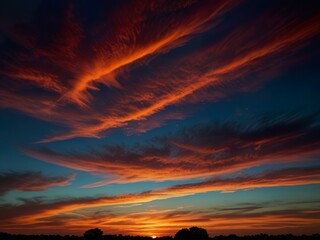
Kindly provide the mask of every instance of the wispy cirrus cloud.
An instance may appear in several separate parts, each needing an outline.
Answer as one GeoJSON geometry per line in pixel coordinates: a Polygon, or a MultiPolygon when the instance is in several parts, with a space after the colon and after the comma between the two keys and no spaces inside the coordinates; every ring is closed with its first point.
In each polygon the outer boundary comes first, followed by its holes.
{"type": "Polygon", "coordinates": [[[28,171],[22,172],[11,171],[9,172],[4,172],[0,173],[0,196],[1,196],[12,190],[21,191],[39,191],[46,190],[50,187],[55,186],[64,186],[69,185],[72,180],[74,179],[75,175],[73,174],[68,176],[62,177],[51,177],[43,175],[43,173],[39,172],[28,171]]]}
{"type": "Polygon", "coordinates": [[[97,88],[92,84],[98,82],[114,86],[119,86],[115,79],[107,76],[120,68],[150,55],[165,51],[186,41],[194,34],[204,31],[210,26],[209,22],[236,5],[236,1],[217,1],[206,4],[195,1],[182,1],[178,3],[173,3],[169,1],[152,1],[146,2],[120,4],[112,6],[102,4],[99,22],[95,21],[93,26],[87,26],[86,19],[77,18],[75,13],[84,14],[83,10],[67,3],[49,4],[43,4],[39,10],[35,21],[41,19],[51,31],[45,33],[41,32],[41,24],[34,22],[24,26],[7,26],[6,30],[8,34],[20,47],[19,52],[6,53],[8,62],[3,62],[1,73],[9,77],[27,81],[39,87],[62,93],[64,98],[70,99],[78,104],[82,105],[89,101],[88,90],[97,88]],[[59,16],[56,20],[47,20],[49,16],[54,17],[59,16]],[[92,34],[99,34],[99,37],[90,38],[92,34]],[[31,49],[35,54],[26,55],[31,49]],[[46,62],[53,64],[52,68],[46,62]],[[64,81],[58,80],[62,76],[64,81]],[[47,17],[43,19],[45,13],[47,17]],[[69,75],[66,79],[65,75],[69,75]]]}
{"type": "Polygon", "coordinates": [[[254,119],[243,124],[237,122],[204,124],[200,126],[194,126],[181,129],[168,136],[159,136],[151,141],[147,140],[134,147],[118,146],[108,146],[99,150],[87,152],[60,152],[46,147],[30,148],[24,151],[29,155],[40,160],[77,170],[98,174],[107,178],[108,180],[88,185],[88,187],[99,186],[114,182],[158,181],[204,177],[233,172],[268,163],[293,162],[307,160],[309,156],[319,153],[320,141],[320,135],[318,115],[300,116],[296,114],[266,116],[260,119],[254,119]]]}
{"type": "Polygon", "coordinates": [[[277,170],[272,170],[251,175],[246,175],[233,178],[216,178],[197,183],[172,186],[167,188],[157,189],[141,193],[127,194],[112,196],[104,196],[92,198],[70,198],[46,201],[42,199],[37,199],[31,200],[25,199],[21,205],[2,204],[0,208],[5,218],[3,222],[4,226],[9,225],[15,225],[19,224],[24,225],[33,224],[46,218],[56,216],[60,214],[66,214],[81,209],[108,206],[128,204],[144,203],[156,200],[160,200],[192,195],[199,193],[216,191],[221,192],[227,192],[239,190],[268,187],[289,186],[293,186],[311,184],[320,184],[320,166],[314,167],[288,168],[277,170]]]}
{"type": "MultiPolygon", "coordinates": [[[[111,6],[101,6],[101,13],[91,20],[81,7],[58,4],[54,6],[44,4],[36,18],[51,31],[42,32],[39,25],[16,26],[7,30],[11,38],[5,51],[1,52],[2,59],[0,72],[2,76],[0,96],[2,100],[0,106],[17,109],[35,117],[67,126],[69,131],[46,138],[42,142],[62,140],[77,137],[100,137],[109,129],[123,127],[135,122],[141,122],[139,129],[147,130],[154,126],[156,114],[163,111],[168,107],[186,103],[213,100],[221,97],[221,88],[237,90],[234,84],[240,79],[248,79],[251,74],[269,69],[276,66],[279,59],[286,59],[306,44],[319,33],[319,18],[314,9],[310,8],[302,9],[299,4],[277,5],[278,11],[265,10],[258,14],[249,15],[241,26],[237,21],[226,31],[219,30],[219,23],[229,16],[225,14],[241,3],[234,1],[200,1],[175,3],[169,2],[149,1],[145,3],[122,4],[111,6]],[[194,48],[188,41],[201,33],[209,33],[210,36],[200,48],[194,48]],[[184,50],[173,54],[171,50],[183,45],[184,50]],[[53,15],[51,19],[57,19],[48,22],[43,18],[47,14],[53,15]],[[217,29],[217,37],[213,37],[212,29],[217,29]],[[55,14],[59,14],[60,18],[54,18],[55,14]],[[53,8],[57,11],[47,11],[53,8]],[[210,91],[207,95],[202,92],[210,91]],[[286,13],[279,10],[286,9],[286,13]],[[250,27],[254,20],[255,25],[250,27]]],[[[244,80],[242,89],[251,89],[252,83],[244,80]]]]}
{"type": "Polygon", "coordinates": [[[164,125],[170,120],[179,120],[184,119],[184,118],[189,115],[187,113],[183,113],[180,111],[168,111],[164,112],[160,112],[159,114],[155,114],[148,118],[139,120],[137,121],[133,121],[126,127],[126,131],[130,134],[141,134],[147,132],[148,130],[160,127],[164,125]]]}

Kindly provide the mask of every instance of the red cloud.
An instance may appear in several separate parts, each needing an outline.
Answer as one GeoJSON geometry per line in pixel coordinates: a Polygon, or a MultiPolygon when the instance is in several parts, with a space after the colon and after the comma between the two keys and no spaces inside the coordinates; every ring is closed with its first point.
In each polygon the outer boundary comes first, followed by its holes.
{"type": "MultiPolygon", "coordinates": [[[[41,224],[44,220],[47,224],[54,223],[51,218],[62,213],[67,214],[79,209],[115,205],[139,203],[149,202],[155,200],[167,199],[171,198],[191,195],[204,192],[217,191],[222,192],[256,188],[282,186],[292,186],[310,184],[320,184],[320,166],[314,167],[290,168],[264,172],[235,178],[214,179],[192,184],[187,184],[174,186],[162,189],[157,189],[143,193],[129,194],[107,197],[68,199],[56,201],[44,201],[40,199],[30,200],[24,200],[23,205],[15,205],[5,204],[0,207],[4,217],[2,224],[2,229],[11,228],[17,228],[16,226],[41,224]]],[[[257,214],[261,219],[255,223],[260,224],[266,214],[257,214]]],[[[248,221],[255,219],[254,214],[248,221]]],[[[229,218],[233,215],[230,213],[229,218]]],[[[223,211],[228,212],[228,210],[223,211]]]]}
{"type": "Polygon", "coordinates": [[[276,120],[252,120],[251,124],[247,123],[246,126],[233,122],[224,125],[218,124],[196,126],[183,129],[168,137],[159,136],[153,141],[148,140],[134,148],[122,146],[108,146],[98,151],[93,151],[89,153],[71,152],[60,152],[47,148],[41,148],[27,149],[25,153],[37,159],[62,166],[104,176],[108,179],[88,186],[99,186],[113,182],[159,181],[203,177],[211,176],[228,172],[233,172],[267,163],[303,161],[309,156],[319,153],[320,141],[320,134],[317,124],[317,116],[301,117],[289,114],[271,118],[276,120]]]}
{"type": "Polygon", "coordinates": [[[205,209],[201,211],[188,211],[184,209],[154,210],[145,210],[141,212],[135,212],[127,214],[119,214],[109,211],[96,211],[82,212],[76,215],[68,214],[61,216],[49,218],[43,221],[19,226],[9,225],[4,228],[16,233],[28,233],[33,234],[32,229],[36,228],[41,233],[45,233],[52,234],[61,232],[61,226],[67,226],[67,234],[81,234],[87,229],[94,225],[102,229],[107,229],[107,234],[129,234],[127,235],[163,236],[174,235],[178,230],[187,226],[196,225],[201,226],[208,230],[210,236],[214,236],[222,234],[227,235],[231,232],[240,235],[267,233],[274,234],[286,234],[289,232],[295,234],[312,234],[316,232],[320,223],[319,214],[320,210],[309,210],[308,206],[301,209],[296,209],[288,207],[284,210],[266,210],[262,205],[260,211],[235,212],[237,211],[227,213],[220,210],[205,209]]]}
{"type": "MultiPolygon", "coordinates": [[[[183,51],[173,54],[171,50],[186,43],[197,35],[219,27],[220,19],[229,10],[238,4],[234,1],[202,1],[191,3],[187,1],[180,4],[149,1],[144,3],[120,4],[108,10],[94,21],[90,25],[85,13],[74,6],[62,7],[50,12],[54,6],[40,9],[38,19],[34,25],[18,26],[7,31],[12,40],[9,47],[3,49],[0,72],[2,76],[0,95],[1,107],[14,108],[35,117],[67,126],[70,131],[55,135],[42,141],[53,141],[79,137],[99,137],[108,129],[126,126],[132,122],[150,120],[157,113],[172,105],[216,99],[221,97],[221,87],[236,90],[232,87],[238,79],[247,78],[253,73],[272,68],[282,59],[286,59],[319,33],[319,18],[310,7],[308,14],[304,14],[293,4],[290,8],[290,14],[284,14],[280,11],[264,11],[241,25],[234,24],[234,28],[205,43],[200,49],[185,46],[183,51]],[[211,94],[198,94],[209,89],[211,94]],[[47,21],[43,14],[55,20],[47,21]],[[42,25],[48,28],[48,31],[42,31],[42,25]]],[[[251,83],[244,81],[245,89],[250,89],[251,83]]],[[[148,128],[160,124],[151,124],[148,128]]],[[[282,9],[281,3],[277,8],[282,9]]]]}

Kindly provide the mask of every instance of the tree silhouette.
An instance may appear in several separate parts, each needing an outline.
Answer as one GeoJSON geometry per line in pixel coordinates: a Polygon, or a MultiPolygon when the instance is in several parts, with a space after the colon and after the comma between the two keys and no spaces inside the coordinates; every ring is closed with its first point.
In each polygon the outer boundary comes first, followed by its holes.
{"type": "Polygon", "coordinates": [[[202,228],[196,227],[192,227],[190,228],[189,229],[190,235],[190,239],[193,240],[207,240],[208,238],[208,234],[206,230],[202,228]]]}
{"type": "Polygon", "coordinates": [[[102,237],[103,233],[103,231],[98,228],[94,228],[96,229],[91,229],[86,231],[84,234],[84,238],[89,240],[94,239],[100,239],[102,237]]]}
{"type": "Polygon", "coordinates": [[[190,240],[190,236],[189,229],[185,228],[184,228],[180,230],[179,230],[175,235],[174,239],[177,240],[190,240]]]}
{"type": "Polygon", "coordinates": [[[190,229],[184,228],[182,229],[177,232],[174,238],[176,240],[207,240],[208,238],[208,234],[206,230],[202,228],[196,227],[195,227],[188,228],[190,229]]]}

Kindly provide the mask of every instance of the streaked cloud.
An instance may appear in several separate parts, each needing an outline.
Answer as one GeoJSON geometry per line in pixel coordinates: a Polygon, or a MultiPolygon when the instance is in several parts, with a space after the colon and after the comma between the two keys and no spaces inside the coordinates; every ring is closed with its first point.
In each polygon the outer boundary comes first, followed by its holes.
{"type": "Polygon", "coordinates": [[[151,129],[158,128],[164,125],[170,120],[180,120],[185,118],[188,114],[177,111],[168,111],[164,112],[160,112],[159,114],[155,114],[150,117],[149,118],[131,122],[126,128],[126,131],[130,134],[141,134],[146,132],[151,129]]]}
{"type": "Polygon", "coordinates": [[[55,186],[64,186],[69,185],[72,180],[74,179],[75,175],[73,174],[68,176],[60,177],[52,177],[46,176],[40,172],[27,171],[21,172],[12,171],[8,172],[4,172],[0,173],[0,196],[1,196],[12,190],[21,191],[39,191],[46,190],[50,187],[55,186]]]}
{"type": "MultiPolygon", "coordinates": [[[[120,4],[112,7],[101,6],[101,14],[91,21],[78,16],[86,15],[83,9],[67,4],[43,5],[35,21],[29,24],[7,27],[8,42],[4,43],[10,46],[1,52],[3,56],[0,72],[2,76],[0,96],[2,107],[16,109],[37,118],[67,126],[69,130],[54,135],[42,140],[42,142],[55,141],[79,137],[102,137],[108,129],[123,127],[135,122],[141,122],[139,129],[145,131],[164,122],[162,117],[157,122],[154,116],[170,106],[216,100],[222,97],[225,88],[229,92],[249,89],[262,83],[265,79],[257,79],[253,84],[249,76],[266,71],[269,72],[302,48],[319,33],[319,17],[313,8],[301,10],[299,4],[283,5],[279,3],[278,9],[289,9],[287,15],[267,9],[259,14],[249,15],[242,25],[235,24],[222,32],[219,24],[229,17],[227,13],[241,4],[237,1],[185,1],[178,4],[171,1],[149,1],[141,3],[120,4]],[[200,38],[203,32],[213,35],[199,48],[189,47],[190,39],[200,38]],[[41,14],[47,14],[57,21],[46,21],[41,14]],[[250,27],[253,21],[264,28],[250,27]],[[42,24],[51,31],[41,31],[42,24]],[[182,47],[184,51],[172,51],[182,47]],[[242,87],[236,87],[240,80],[242,87]]],[[[177,115],[172,114],[173,119],[177,119],[177,115]]]]}
{"type": "MultiPolygon", "coordinates": [[[[107,214],[104,218],[103,214],[98,221],[94,218],[85,218],[89,224],[96,224],[102,228],[108,228],[110,232],[120,233],[124,229],[128,229],[128,233],[134,235],[142,233],[148,236],[155,235],[174,235],[177,230],[193,224],[204,227],[208,230],[210,235],[224,234],[227,235],[231,233],[243,234],[254,233],[258,234],[262,232],[282,234],[288,232],[293,232],[298,235],[306,231],[311,234],[317,231],[317,227],[320,222],[319,215],[319,210],[299,210],[289,209],[291,210],[256,212],[223,214],[218,212],[213,213],[208,211],[198,212],[178,210],[146,211],[139,213],[135,213],[124,215],[107,214]],[[281,222],[281,227],[278,226],[281,222]]],[[[85,221],[83,225],[78,226],[70,219],[63,220],[63,218],[60,220],[75,229],[82,229],[88,226],[85,221]]]]}
{"type": "Polygon", "coordinates": [[[108,206],[129,204],[144,203],[156,200],[160,200],[192,195],[199,193],[216,191],[221,192],[229,192],[239,190],[268,187],[289,186],[293,186],[309,184],[320,184],[320,166],[311,167],[291,168],[262,172],[252,175],[248,175],[232,178],[216,178],[192,184],[187,184],[172,186],[167,188],[151,190],[146,192],[103,197],[89,198],[74,198],[44,201],[43,199],[37,199],[31,200],[25,199],[21,205],[2,204],[1,209],[5,217],[3,224],[9,223],[14,225],[21,224],[32,224],[45,218],[72,212],[79,209],[91,208],[104,206],[108,206]]]}
{"type": "MultiPolygon", "coordinates": [[[[53,227],[64,225],[68,227],[68,233],[78,233],[93,226],[105,229],[106,233],[119,234],[123,234],[125,228],[125,234],[135,235],[139,234],[149,236],[155,235],[159,236],[168,235],[174,235],[176,231],[192,224],[202,226],[207,229],[210,235],[230,234],[230,232],[238,234],[258,234],[262,232],[274,234],[276,233],[281,234],[289,232],[297,234],[306,233],[315,233],[320,222],[319,215],[319,209],[311,209],[307,206],[297,209],[292,206],[288,205],[283,210],[269,209],[265,206],[261,206],[246,204],[246,206],[236,206],[236,208],[241,208],[241,211],[236,210],[216,209],[204,209],[195,211],[184,209],[183,207],[163,210],[153,209],[149,209],[139,212],[133,212],[125,214],[117,213],[108,210],[104,211],[97,211],[93,209],[90,211],[79,211],[75,213],[69,213],[53,217],[44,218],[40,221],[26,224],[22,224],[15,228],[15,232],[29,232],[30,227],[36,227],[40,232],[54,233],[53,227]]],[[[10,223],[5,225],[5,229],[10,229],[10,223]]]]}
{"type": "Polygon", "coordinates": [[[210,176],[233,172],[269,163],[306,161],[311,156],[320,152],[320,134],[318,118],[317,114],[306,116],[299,116],[299,114],[285,114],[281,115],[266,116],[260,119],[252,119],[244,124],[236,122],[204,124],[200,126],[189,127],[179,130],[168,136],[159,136],[152,140],[146,140],[137,146],[128,147],[124,145],[116,146],[108,146],[97,151],[83,152],[69,150],[69,152],[60,152],[46,147],[32,148],[24,150],[29,155],[40,160],[77,170],[84,171],[104,176],[107,180],[86,186],[89,187],[99,186],[115,182],[159,181],[181,179],[187,179],[210,176]]]}

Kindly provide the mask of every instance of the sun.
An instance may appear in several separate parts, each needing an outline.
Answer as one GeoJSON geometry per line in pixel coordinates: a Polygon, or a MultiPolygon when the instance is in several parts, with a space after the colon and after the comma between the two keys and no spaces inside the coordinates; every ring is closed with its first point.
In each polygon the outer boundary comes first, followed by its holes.
{"type": "Polygon", "coordinates": [[[151,236],[153,240],[154,239],[158,237],[157,236],[151,236]]]}

